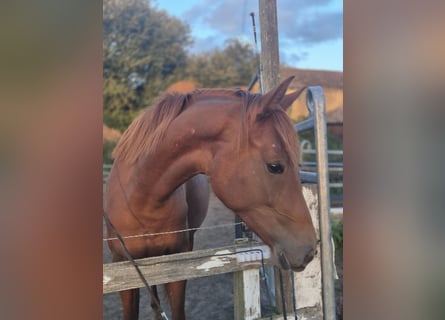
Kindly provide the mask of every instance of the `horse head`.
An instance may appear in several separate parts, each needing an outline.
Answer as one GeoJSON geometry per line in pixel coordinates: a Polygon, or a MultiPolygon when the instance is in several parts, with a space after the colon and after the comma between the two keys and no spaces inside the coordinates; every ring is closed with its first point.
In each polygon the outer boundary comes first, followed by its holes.
{"type": "Polygon", "coordinates": [[[300,182],[297,152],[299,152],[298,140],[292,124],[285,112],[301,92],[285,95],[293,76],[265,95],[245,95],[241,107],[241,121],[237,120],[239,131],[225,137],[225,143],[216,152],[210,174],[212,187],[216,195],[244,221],[248,227],[258,235],[274,252],[273,260],[283,268],[301,271],[314,257],[316,245],[316,236],[309,212],[302,193],[302,187],[300,182]]]}

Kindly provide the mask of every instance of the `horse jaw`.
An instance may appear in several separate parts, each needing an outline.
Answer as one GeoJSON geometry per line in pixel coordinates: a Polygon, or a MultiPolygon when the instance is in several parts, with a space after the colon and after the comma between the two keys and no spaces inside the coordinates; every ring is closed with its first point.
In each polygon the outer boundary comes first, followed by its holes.
{"type": "Polygon", "coordinates": [[[290,227],[289,223],[285,224],[281,223],[284,227],[278,228],[272,233],[270,226],[273,225],[277,227],[280,223],[276,220],[267,224],[261,223],[268,220],[265,219],[274,216],[274,208],[257,208],[252,211],[250,210],[237,213],[244,222],[245,222],[249,229],[256,233],[262,241],[270,247],[272,251],[272,255],[271,260],[273,264],[280,267],[285,270],[292,270],[298,272],[303,271],[307,265],[311,262],[316,252],[316,246],[315,231],[312,235],[310,228],[306,228],[297,233],[295,232],[296,226],[290,227]]]}

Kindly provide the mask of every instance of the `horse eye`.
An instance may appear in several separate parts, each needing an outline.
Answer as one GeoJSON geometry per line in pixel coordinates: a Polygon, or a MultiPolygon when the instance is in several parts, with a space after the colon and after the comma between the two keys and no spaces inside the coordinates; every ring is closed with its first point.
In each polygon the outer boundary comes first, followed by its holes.
{"type": "Polygon", "coordinates": [[[267,166],[269,172],[273,174],[280,174],[284,172],[284,168],[281,164],[277,163],[268,163],[267,166]]]}

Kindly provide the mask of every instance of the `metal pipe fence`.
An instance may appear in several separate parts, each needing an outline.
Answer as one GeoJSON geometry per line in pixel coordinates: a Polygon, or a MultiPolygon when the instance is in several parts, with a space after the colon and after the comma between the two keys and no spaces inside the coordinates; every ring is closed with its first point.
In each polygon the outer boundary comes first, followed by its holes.
{"type": "Polygon", "coordinates": [[[321,242],[321,267],[323,290],[322,288],[323,308],[323,316],[324,320],[335,320],[336,316],[335,294],[334,287],[334,276],[333,251],[331,231],[330,203],[327,141],[326,109],[324,93],[320,86],[308,87],[307,98],[307,105],[310,112],[311,110],[314,117],[314,131],[317,153],[316,153],[318,184],[319,210],[320,238],[321,242]]]}

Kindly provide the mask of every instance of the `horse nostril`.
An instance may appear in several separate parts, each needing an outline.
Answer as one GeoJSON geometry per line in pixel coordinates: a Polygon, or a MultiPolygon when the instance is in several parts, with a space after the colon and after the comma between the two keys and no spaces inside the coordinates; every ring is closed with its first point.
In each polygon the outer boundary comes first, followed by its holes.
{"type": "Polygon", "coordinates": [[[305,256],[304,261],[305,265],[306,265],[313,260],[314,256],[318,253],[317,252],[316,250],[312,250],[305,256]]]}
{"type": "Polygon", "coordinates": [[[313,254],[315,257],[318,253],[317,249],[316,251],[315,249],[313,254]]]}

